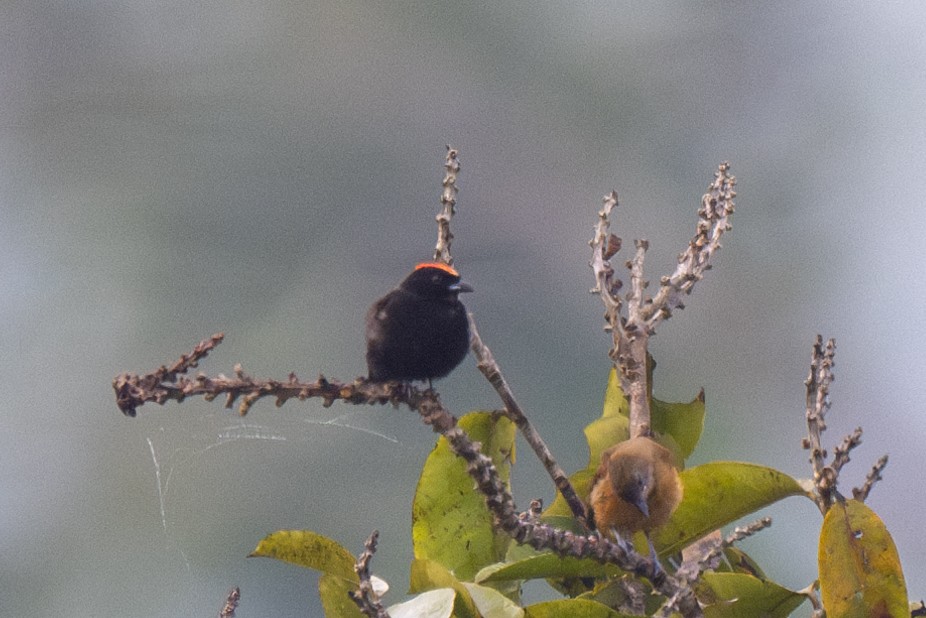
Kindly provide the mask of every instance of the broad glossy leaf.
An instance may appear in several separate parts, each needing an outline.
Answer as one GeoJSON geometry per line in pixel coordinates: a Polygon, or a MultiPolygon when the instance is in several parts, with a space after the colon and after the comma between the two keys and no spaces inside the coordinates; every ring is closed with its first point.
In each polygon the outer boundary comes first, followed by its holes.
{"type": "Polygon", "coordinates": [[[598,602],[582,599],[563,599],[534,604],[525,608],[525,618],[624,618],[628,615],[616,611],[598,602]]]}
{"type": "Polygon", "coordinates": [[[360,582],[354,570],[356,558],[344,547],[332,539],[307,530],[280,530],[269,535],[260,541],[249,557],[269,557],[344,578],[354,582],[360,582]]]}
{"type": "MultiPolygon", "coordinates": [[[[442,436],[427,459],[420,477],[412,509],[414,554],[416,558],[434,560],[452,572],[461,580],[471,580],[477,571],[484,566],[501,560],[510,541],[507,535],[495,531],[492,526],[492,517],[485,504],[483,496],[474,490],[474,482],[467,472],[465,462],[453,453],[442,436]]],[[[503,481],[507,483],[514,454],[514,442],[516,427],[506,418],[498,414],[475,411],[460,418],[459,425],[473,441],[482,443],[482,452],[493,460],[503,481]]]]}
{"type": "Polygon", "coordinates": [[[822,600],[828,615],[844,617],[876,617],[880,618],[909,616],[906,587],[897,550],[889,533],[877,514],[861,502],[852,499],[833,504],[825,516],[821,532],[818,557],[822,600]]]}
{"type": "MultiPolygon", "coordinates": [[[[676,452],[682,461],[690,456],[700,439],[703,428],[705,413],[705,401],[703,388],[692,401],[685,403],[664,402],[650,395],[651,426],[658,436],[669,436],[677,447],[676,452]]],[[[612,368],[609,375],[602,418],[621,416],[629,419],[629,404],[621,388],[616,369],[612,368]]],[[[652,389],[653,379],[650,370],[648,384],[652,389]]],[[[609,446],[627,437],[623,437],[614,440],[605,446],[609,446]]]]}
{"type": "Polygon", "coordinates": [[[706,572],[702,575],[697,590],[699,600],[705,605],[704,610],[705,618],[740,618],[745,617],[786,618],[807,599],[805,595],[787,589],[767,580],[762,580],[747,574],[706,572]]]}
{"type": "Polygon", "coordinates": [[[568,557],[564,558],[551,553],[542,553],[523,559],[516,562],[494,564],[483,568],[476,576],[476,582],[491,582],[553,578],[566,578],[587,577],[598,578],[619,573],[620,569],[614,566],[605,566],[593,560],[568,557]]]}
{"type": "Polygon", "coordinates": [[[357,590],[357,584],[336,575],[326,574],[319,579],[319,595],[326,617],[335,618],[364,618],[364,614],[359,609],[355,602],[348,595],[348,591],[357,590]]]}
{"type": "Polygon", "coordinates": [[[653,429],[657,434],[673,438],[678,448],[678,452],[683,460],[687,459],[694,451],[700,439],[703,430],[705,414],[705,401],[703,388],[692,401],[687,403],[669,403],[653,398],[651,402],[651,420],[653,429]]]}
{"type": "Polygon", "coordinates": [[[684,488],[683,500],[668,523],[654,534],[654,542],[661,556],[674,553],[689,543],[716,529],[786,497],[805,494],[799,483],[790,476],[768,467],[742,462],[712,462],[682,471],[680,475],[684,488]]]}
{"type": "Polygon", "coordinates": [[[735,546],[729,546],[723,550],[724,555],[733,572],[749,574],[763,580],[768,578],[755,560],[741,549],[735,546]]]}

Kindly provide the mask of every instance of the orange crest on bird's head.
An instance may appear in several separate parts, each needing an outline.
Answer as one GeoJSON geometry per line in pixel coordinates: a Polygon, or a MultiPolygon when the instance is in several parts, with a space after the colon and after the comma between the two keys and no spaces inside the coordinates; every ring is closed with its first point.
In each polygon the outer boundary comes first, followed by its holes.
{"type": "Polygon", "coordinates": [[[441,270],[446,272],[456,277],[460,276],[458,272],[451,266],[445,263],[441,262],[423,262],[415,266],[414,270],[418,270],[428,268],[433,268],[441,270]]]}

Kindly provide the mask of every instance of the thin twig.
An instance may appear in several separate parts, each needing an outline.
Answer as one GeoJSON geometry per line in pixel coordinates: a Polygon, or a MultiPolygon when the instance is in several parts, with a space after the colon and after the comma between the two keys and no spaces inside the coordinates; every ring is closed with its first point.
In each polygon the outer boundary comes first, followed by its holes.
{"type": "Polygon", "coordinates": [[[722,551],[747,538],[771,526],[773,520],[769,517],[763,517],[744,526],[737,526],[731,533],[727,535],[719,545],[705,556],[703,562],[707,564],[714,556],[719,556],[722,551]]]}
{"type": "Polygon", "coordinates": [[[834,454],[832,463],[830,465],[838,477],[838,475],[844,465],[850,462],[850,451],[861,444],[862,432],[861,427],[857,427],[850,435],[844,437],[842,443],[834,448],[834,454]]]}
{"type": "MultiPolygon", "coordinates": [[[[558,464],[543,439],[530,422],[515,398],[489,348],[481,340],[473,315],[468,315],[471,340],[471,349],[477,361],[477,366],[496,391],[504,404],[506,416],[514,422],[547,471],[557,488],[565,498],[579,524],[586,530],[590,530],[587,521],[585,505],[576,493],[565,472],[558,464]]],[[[445,162],[446,174],[443,182],[444,190],[441,197],[442,209],[436,218],[438,225],[438,239],[435,249],[434,258],[449,264],[453,263],[450,248],[453,237],[449,226],[455,213],[456,194],[458,190],[455,183],[460,170],[458,151],[448,146],[445,162]]]]}
{"type": "Polygon", "coordinates": [[[237,609],[240,599],[240,589],[238,586],[231,588],[227,595],[226,600],[219,614],[219,618],[234,618],[236,609],[237,609]]]}
{"type": "Polygon", "coordinates": [[[816,580],[805,588],[797,591],[796,592],[806,597],[810,602],[813,609],[811,614],[812,618],[823,618],[826,614],[819,596],[818,590],[820,581],[816,580]]]}
{"type": "MultiPolygon", "coordinates": [[[[402,385],[370,383],[360,380],[347,384],[329,382],[323,375],[314,382],[302,382],[292,372],[286,381],[255,379],[245,373],[239,364],[234,368],[235,377],[231,378],[221,374],[216,377],[209,377],[203,374],[190,378],[175,372],[163,372],[162,368],[150,374],[140,375],[129,373],[120,374],[113,381],[118,407],[128,416],[134,417],[138,408],[147,403],[162,405],[171,400],[181,402],[188,397],[200,396],[209,401],[224,395],[226,408],[232,408],[239,399],[238,412],[241,416],[246,415],[255,402],[263,398],[275,398],[278,408],[291,398],[302,400],[320,397],[327,408],[337,400],[371,403],[384,403],[392,400],[393,390],[400,389],[402,385]]],[[[211,338],[210,350],[222,341],[220,334],[211,338]]],[[[205,341],[198,345],[197,349],[204,345],[205,341]]]]}
{"type": "Polygon", "coordinates": [[[365,543],[363,552],[359,555],[354,567],[359,579],[358,591],[349,591],[349,596],[357,605],[361,612],[370,618],[389,618],[389,615],[380,602],[378,596],[373,588],[369,566],[377,546],[379,532],[375,529],[365,543]]]}
{"type": "Polygon", "coordinates": [[[457,424],[457,419],[443,407],[437,393],[431,390],[422,391],[407,383],[372,383],[360,378],[352,382],[340,382],[323,378],[313,383],[300,383],[292,375],[290,382],[254,380],[245,376],[237,380],[217,379],[199,376],[194,380],[178,375],[175,382],[149,384],[150,375],[140,377],[126,374],[125,382],[134,386],[125,404],[134,410],[148,402],[163,403],[171,398],[181,401],[187,397],[202,396],[209,401],[225,394],[227,408],[238,397],[244,395],[252,404],[265,397],[275,397],[279,406],[292,398],[321,398],[327,406],[336,400],[352,404],[402,404],[417,412],[425,423],[446,439],[452,451],[467,462],[467,468],[494,519],[496,528],[505,532],[520,544],[527,544],[536,549],[548,549],[559,555],[593,559],[604,564],[613,564],[640,577],[648,579],[659,593],[677,602],[679,611],[686,617],[702,616],[701,611],[690,587],[656,568],[652,559],[597,535],[580,535],[544,524],[521,520],[511,495],[493,463],[457,424]]]}
{"type": "Polygon", "coordinates": [[[772,521],[770,517],[765,517],[745,525],[737,527],[725,537],[721,538],[719,530],[686,548],[684,554],[686,559],[676,572],[677,576],[684,579],[693,584],[703,572],[715,569],[719,563],[719,558],[724,549],[731,547],[736,543],[757,533],[771,525],[772,521]],[[689,548],[695,549],[689,555],[689,548]]]}
{"type": "Polygon", "coordinates": [[[882,479],[881,475],[888,462],[888,455],[884,455],[876,462],[866,477],[865,482],[861,488],[853,488],[853,497],[857,500],[864,502],[867,498],[871,490],[876,482],[882,479]]]}
{"type": "Polygon", "coordinates": [[[477,361],[477,366],[496,391],[504,404],[506,416],[514,422],[547,471],[557,488],[563,496],[580,525],[586,530],[590,530],[585,505],[576,492],[564,470],[560,467],[540,434],[530,422],[515,398],[490,350],[481,339],[471,313],[470,316],[471,348],[477,361]]]}
{"type": "Polygon", "coordinates": [[[534,522],[534,523],[538,522],[542,514],[543,506],[543,500],[539,498],[535,498],[530,501],[529,508],[519,514],[519,518],[523,521],[534,522]]]}
{"type": "Polygon", "coordinates": [[[171,367],[163,366],[151,373],[141,377],[131,374],[121,374],[113,380],[113,387],[116,392],[118,408],[127,416],[135,416],[135,403],[139,398],[141,392],[150,393],[153,398],[147,400],[156,401],[160,404],[170,398],[182,401],[182,396],[178,398],[176,394],[166,391],[157,391],[156,386],[173,382],[180,376],[186,373],[189,369],[197,367],[199,361],[207,356],[215,347],[221,343],[224,337],[224,333],[216,333],[210,339],[204,340],[195,346],[191,353],[182,355],[171,367]]]}
{"type": "Polygon", "coordinates": [[[459,190],[455,183],[461,168],[457,150],[448,145],[444,165],[446,172],[442,183],[443,189],[440,200],[443,208],[436,217],[438,225],[438,238],[433,258],[449,265],[454,264],[450,251],[453,235],[450,230],[450,223],[455,212],[456,196],[459,190]]]}
{"type": "Polygon", "coordinates": [[[617,369],[622,389],[630,402],[630,437],[650,434],[651,429],[647,369],[648,338],[655,334],[658,324],[671,316],[674,310],[684,308],[683,297],[691,293],[694,285],[710,269],[712,256],[721,248],[720,239],[725,232],[730,230],[734,210],[735,178],[729,174],[730,164],[722,163],[706,193],[702,198],[696,233],[686,250],[678,256],[678,265],[672,275],[660,277],[660,289],[652,299],[644,293],[649,284],[644,276],[643,265],[648,242],[644,240],[635,240],[635,254],[626,264],[630,272],[630,290],[623,299],[619,294],[623,284],[615,275],[609,260],[620,250],[621,240],[610,231],[611,212],[618,204],[617,194],[613,191],[605,197],[593,238],[590,242],[592,249],[591,265],[595,279],[595,287],[590,291],[600,297],[605,307],[605,330],[611,333],[612,343],[609,356],[617,369]]]}
{"type": "Polygon", "coordinates": [[[826,428],[825,416],[830,406],[829,389],[834,377],[833,370],[836,345],[834,339],[829,339],[824,347],[822,336],[817,335],[813,346],[810,370],[806,382],[806,419],[808,434],[803,440],[802,444],[805,449],[810,450],[810,461],[813,473],[813,481],[816,491],[815,501],[822,513],[826,513],[836,497],[836,484],[838,472],[826,463],[827,452],[822,446],[822,435],[826,428]]]}

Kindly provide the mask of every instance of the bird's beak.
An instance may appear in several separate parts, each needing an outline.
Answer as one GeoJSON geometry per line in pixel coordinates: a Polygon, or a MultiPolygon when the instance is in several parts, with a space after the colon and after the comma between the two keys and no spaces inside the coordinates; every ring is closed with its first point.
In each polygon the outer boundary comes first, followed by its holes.
{"type": "Polygon", "coordinates": [[[647,503],[644,497],[642,496],[636,496],[632,503],[645,517],[649,518],[649,511],[647,503]]]}
{"type": "Polygon", "coordinates": [[[649,510],[647,502],[647,493],[644,488],[635,484],[632,484],[623,488],[618,492],[621,499],[637,508],[645,517],[649,518],[649,510]]]}
{"type": "Polygon", "coordinates": [[[472,292],[473,288],[470,285],[463,282],[459,282],[450,286],[449,289],[454,292],[460,293],[465,292],[472,292]]]}

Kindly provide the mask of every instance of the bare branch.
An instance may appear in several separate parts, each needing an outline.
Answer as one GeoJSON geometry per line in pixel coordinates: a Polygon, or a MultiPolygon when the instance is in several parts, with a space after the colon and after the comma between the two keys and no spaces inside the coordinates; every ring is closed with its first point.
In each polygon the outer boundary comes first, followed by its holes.
{"type": "Polygon", "coordinates": [[[599,295],[605,307],[605,331],[611,333],[613,344],[609,355],[616,364],[621,352],[621,346],[628,338],[621,313],[623,302],[619,293],[623,284],[620,279],[614,277],[614,270],[609,261],[621,248],[621,239],[610,233],[610,213],[618,204],[617,192],[613,191],[605,197],[602,210],[598,212],[599,221],[595,228],[595,235],[589,243],[592,248],[592,259],[590,263],[594,273],[596,285],[590,292],[599,295]]]}
{"type": "Polygon", "coordinates": [[[705,272],[711,268],[710,260],[721,247],[720,242],[722,235],[731,229],[732,216],[735,208],[734,202],[736,178],[729,174],[730,167],[729,163],[722,163],[715,174],[715,179],[702,199],[696,233],[686,250],[678,256],[678,266],[672,276],[661,278],[660,289],[648,309],[647,327],[652,331],[661,320],[669,317],[674,309],[683,309],[682,296],[690,294],[696,282],[701,280],[705,272]]]}
{"type": "Polygon", "coordinates": [[[477,366],[496,391],[504,404],[506,416],[514,422],[545,468],[556,486],[565,499],[577,520],[585,530],[590,530],[585,505],[575,491],[565,472],[558,464],[545,442],[525,414],[515,398],[489,348],[482,341],[471,313],[470,316],[471,349],[477,361],[477,366]]]}
{"type": "Polygon", "coordinates": [[[528,544],[536,549],[549,549],[559,555],[593,559],[602,563],[613,564],[640,577],[648,579],[659,593],[676,602],[681,613],[687,617],[703,616],[691,587],[656,568],[652,558],[642,556],[633,550],[595,535],[579,535],[544,524],[521,519],[511,495],[490,458],[484,455],[463,430],[457,426],[457,419],[442,406],[438,394],[432,390],[422,391],[407,383],[372,383],[361,378],[349,383],[328,380],[323,377],[313,383],[301,383],[291,374],[289,382],[253,380],[241,373],[237,380],[199,376],[195,379],[177,376],[176,382],[157,383],[151,388],[139,387],[150,375],[141,378],[127,374],[126,382],[136,386],[134,397],[126,402],[133,410],[147,402],[163,403],[170,399],[181,401],[187,397],[199,395],[210,401],[225,393],[227,408],[243,393],[249,405],[264,397],[276,397],[278,406],[293,398],[321,398],[327,406],[337,400],[353,404],[404,404],[419,414],[423,422],[445,438],[453,452],[467,462],[467,468],[493,517],[494,525],[521,544],[528,544]]]}
{"type": "Polygon", "coordinates": [[[609,356],[617,369],[623,390],[630,400],[630,438],[650,434],[649,388],[647,382],[647,360],[648,338],[655,334],[658,324],[671,316],[674,309],[684,309],[683,297],[691,292],[695,284],[711,266],[711,258],[721,248],[720,239],[725,232],[730,230],[734,210],[735,178],[729,174],[730,164],[722,163],[715,174],[715,178],[702,198],[696,233],[686,250],[679,255],[677,268],[673,274],[660,278],[660,289],[653,299],[644,294],[649,284],[644,275],[644,258],[649,244],[644,240],[636,240],[634,257],[625,264],[630,272],[630,290],[623,300],[619,294],[623,282],[616,277],[609,260],[620,250],[621,240],[610,231],[611,212],[618,204],[617,194],[613,191],[605,197],[593,238],[590,242],[592,257],[590,264],[594,273],[596,286],[590,291],[600,297],[605,307],[605,330],[611,333],[612,345],[609,356]]]}
{"type": "Polygon", "coordinates": [[[802,590],[795,591],[805,596],[811,603],[813,610],[811,614],[812,618],[825,618],[826,614],[818,594],[819,580],[816,580],[802,590]]]}
{"type": "Polygon", "coordinates": [[[822,336],[817,335],[813,347],[810,371],[806,382],[806,421],[809,433],[804,439],[802,444],[805,449],[810,450],[810,461],[813,473],[813,482],[817,493],[815,500],[822,513],[826,512],[835,499],[838,471],[826,465],[827,452],[822,446],[822,435],[826,428],[825,416],[830,406],[829,389],[834,377],[833,370],[836,345],[834,339],[829,339],[824,347],[822,336]]]}
{"type": "Polygon", "coordinates": [[[448,145],[444,166],[446,171],[443,183],[443,191],[440,199],[442,206],[441,212],[435,217],[438,224],[438,238],[435,249],[434,259],[450,265],[454,264],[450,251],[453,235],[450,230],[450,223],[455,212],[456,196],[458,192],[456,180],[461,168],[457,150],[448,145]]]}
{"type": "Polygon", "coordinates": [[[521,520],[535,523],[538,522],[542,514],[543,506],[543,499],[535,498],[530,501],[528,510],[521,512],[519,516],[521,520]]]}
{"type": "Polygon", "coordinates": [[[234,618],[236,609],[237,609],[240,599],[240,589],[238,586],[231,588],[227,595],[226,600],[219,614],[219,618],[234,618]]]}
{"type": "MultiPolygon", "coordinates": [[[[162,366],[154,372],[141,377],[131,374],[122,374],[113,379],[113,387],[116,392],[117,406],[127,416],[134,417],[136,407],[145,401],[155,401],[160,404],[170,398],[178,398],[171,392],[158,390],[158,385],[174,382],[178,376],[186,373],[189,369],[197,367],[199,360],[203,359],[223,340],[224,334],[218,333],[196,345],[190,354],[184,354],[170,367],[162,366]],[[142,398],[140,393],[145,393],[147,398],[142,398]]],[[[181,396],[178,400],[183,401],[181,396]]]]}
{"type": "Polygon", "coordinates": [[[370,618],[389,618],[389,614],[382,606],[372,584],[369,565],[376,550],[379,532],[375,529],[365,543],[364,550],[359,556],[354,568],[359,578],[358,590],[348,592],[349,596],[357,605],[361,612],[370,618]]]}
{"type": "Polygon", "coordinates": [[[832,463],[830,464],[834,472],[838,475],[844,465],[850,461],[850,451],[861,444],[862,431],[861,427],[857,427],[850,435],[844,437],[842,443],[834,448],[834,455],[832,463]]]}
{"type": "Polygon", "coordinates": [[[715,569],[719,563],[719,558],[724,549],[732,546],[736,543],[757,533],[772,525],[771,517],[764,517],[745,526],[736,527],[727,537],[721,538],[719,530],[712,534],[706,536],[701,540],[689,546],[684,551],[685,560],[677,572],[677,576],[683,578],[693,584],[703,572],[715,569]],[[690,552],[689,548],[695,550],[690,552]]]}
{"type": "Polygon", "coordinates": [[[877,461],[868,474],[865,482],[861,488],[853,488],[853,497],[857,500],[864,502],[867,498],[871,490],[876,482],[882,479],[881,475],[888,462],[888,455],[884,455],[877,461]]]}
{"type": "MultiPolygon", "coordinates": [[[[225,407],[231,409],[240,397],[239,415],[245,416],[255,402],[263,398],[275,398],[278,408],[291,398],[302,400],[321,397],[326,408],[336,400],[351,401],[355,403],[385,403],[393,400],[395,391],[403,387],[399,384],[378,384],[359,379],[352,383],[331,383],[322,375],[314,382],[301,382],[293,372],[286,381],[255,379],[244,373],[240,365],[235,365],[235,377],[231,378],[221,375],[212,378],[200,373],[194,378],[160,370],[142,376],[128,373],[119,375],[113,382],[118,406],[129,416],[135,416],[136,409],[149,402],[161,405],[171,400],[181,402],[189,397],[202,396],[207,402],[224,395],[225,407]]],[[[213,336],[213,347],[222,340],[213,336]]]]}

